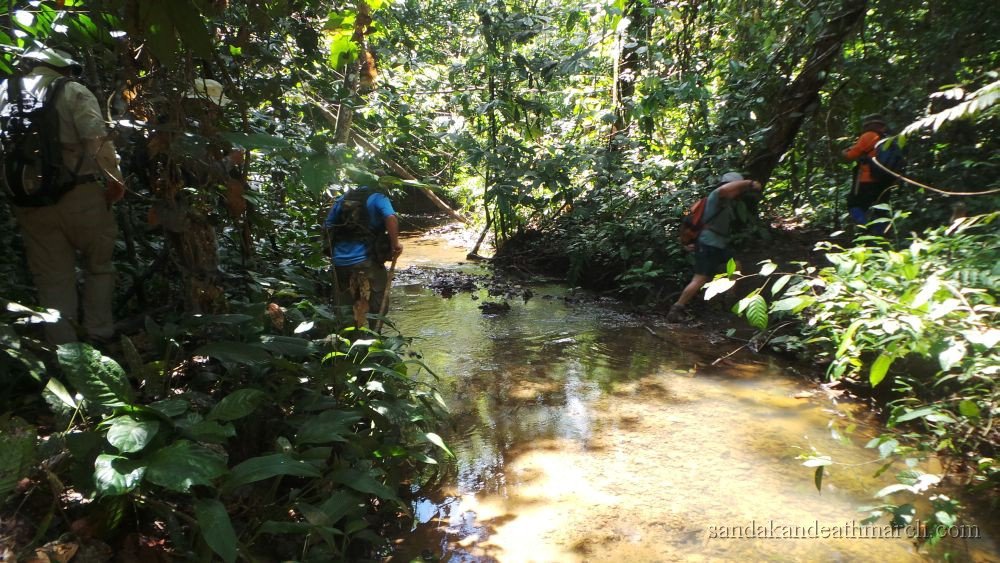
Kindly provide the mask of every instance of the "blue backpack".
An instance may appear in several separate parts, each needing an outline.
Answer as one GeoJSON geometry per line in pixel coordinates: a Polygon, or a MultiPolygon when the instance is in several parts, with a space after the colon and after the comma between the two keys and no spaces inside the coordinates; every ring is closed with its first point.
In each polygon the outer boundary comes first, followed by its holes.
{"type": "Polygon", "coordinates": [[[879,183],[894,183],[905,170],[905,158],[902,147],[898,138],[880,136],[880,141],[877,146],[874,158],[878,164],[874,163],[870,163],[872,178],[879,183]],[[881,165],[893,172],[892,174],[881,167],[881,165]]]}

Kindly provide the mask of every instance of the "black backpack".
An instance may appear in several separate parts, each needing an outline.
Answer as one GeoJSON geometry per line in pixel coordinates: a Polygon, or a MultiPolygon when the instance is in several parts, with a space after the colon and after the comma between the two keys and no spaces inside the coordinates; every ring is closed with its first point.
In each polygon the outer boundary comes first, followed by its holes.
{"type": "Polygon", "coordinates": [[[25,207],[40,207],[54,204],[76,185],[76,176],[65,164],[59,134],[59,116],[53,102],[71,79],[60,76],[50,84],[44,99],[38,99],[23,91],[8,101],[0,117],[0,164],[3,168],[1,178],[15,205],[25,207]]]}
{"type": "Polygon", "coordinates": [[[391,258],[387,233],[374,231],[370,225],[370,219],[367,206],[367,200],[376,191],[367,187],[351,189],[344,195],[330,233],[333,241],[351,240],[364,242],[368,247],[370,257],[377,261],[384,262],[391,258]]]}
{"type": "Polygon", "coordinates": [[[898,138],[890,138],[886,139],[884,135],[880,135],[880,142],[877,146],[874,157],[877,163],[869,163],[873,180],[882,184],[894,183],[897,179],[897,175],[902,174],[905,170],[905,157],[898,138]],[[891,173],[881,167],[883,166],[894,173],[891,173]]]}

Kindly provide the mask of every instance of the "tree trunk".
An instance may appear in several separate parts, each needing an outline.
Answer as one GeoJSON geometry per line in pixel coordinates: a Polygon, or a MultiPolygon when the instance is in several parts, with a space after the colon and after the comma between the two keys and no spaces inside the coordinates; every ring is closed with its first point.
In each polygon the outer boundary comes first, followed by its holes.
{"type": "Polygon", "coordinates": [[[345,95],[340,104],[336,122],[335,143],[345,143],[349,140],[351,128],[353,121],[353,107],[352,102],[357,94],[360,84],[361,72],[367,50],[366,34],[372,21],[368,3],[364,0],[358,0],[357,5],[357,12],[352,40],[359,47],[359,56],[353,61],[346,65],[344,81],[345,95]]]}
{"type": "Polygon", "coordinates": [[[775,115],[769,124],[770,128],[761,147],[751,154],[744,168],[750,177],[766,183],[782,156],[791,145],[805,118],[816,111],[819,105],[819,93],[824,85],[830,69],[840,56],[845,41],[862,20],[867,8],[867,0],[843,0],[840,10],[825,26],[813,46],[812,52],[802,70],[792,83],[787,85],[775,104],[775,115]]]}

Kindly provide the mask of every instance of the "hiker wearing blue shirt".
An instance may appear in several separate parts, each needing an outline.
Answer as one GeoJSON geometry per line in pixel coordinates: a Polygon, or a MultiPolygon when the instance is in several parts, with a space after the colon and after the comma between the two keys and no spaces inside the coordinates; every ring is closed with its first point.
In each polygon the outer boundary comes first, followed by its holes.
{"type": "MultiPolygon", "coordinates": [[[[402,252],[402,246],[399,242],[399,228],[397,216],[388,197],[377,190],[378,180],[373,174],[354,174],[352,178],[359,184],[337,199],[324,222],[324,227],[330,234],[332,245],[331,256],[336,274],[337,287],[336,304],[352,303],[355,327],[362,326],[369,312],[380,313],[387,288],[388,274],[385,265],[386,261],[396,259],[402,252]]],[[[374,329],[375,321],[370,321],[369,326],[374,329]]]]}
{"type": "Polygon", "coordinates": [[[754,180],[745,180],[738,172],[728,172],[721,177],[722,184],[711,192],[707,198],[704,213],[704,225],[695,243],[694,260],[694,275],[668,313],[668,321],[675,322],[682,320],[687,316],[687,306],[701,288],[717,274],[722,272],[731,256],[728,247],[733,210],[732,202],[746,194],[753,194],[755,198],[761,194],[762,185],[754,180]]]}

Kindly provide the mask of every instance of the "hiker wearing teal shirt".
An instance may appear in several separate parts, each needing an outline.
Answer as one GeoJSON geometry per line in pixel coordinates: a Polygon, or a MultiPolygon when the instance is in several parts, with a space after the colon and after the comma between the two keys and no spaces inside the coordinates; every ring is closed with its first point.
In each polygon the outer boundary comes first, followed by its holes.
{"type": "Polygon", "coordinates": [[[695,243],[694,260],[695,264],[694,275],[668,313],[668,320],[672,322],[683,320],[687,314],[687,306],[701,288],[717,274],[722,272],[731,255],[728,247],[733,213],[733,201],[745,195],[754,194],[755,198],[761,193],[762,185],[757,181],[744,179],[739,173],[730,172],[722,176],[722,185],[712,191],[707,198],[704,213],[704,225],[695,243]]]}

